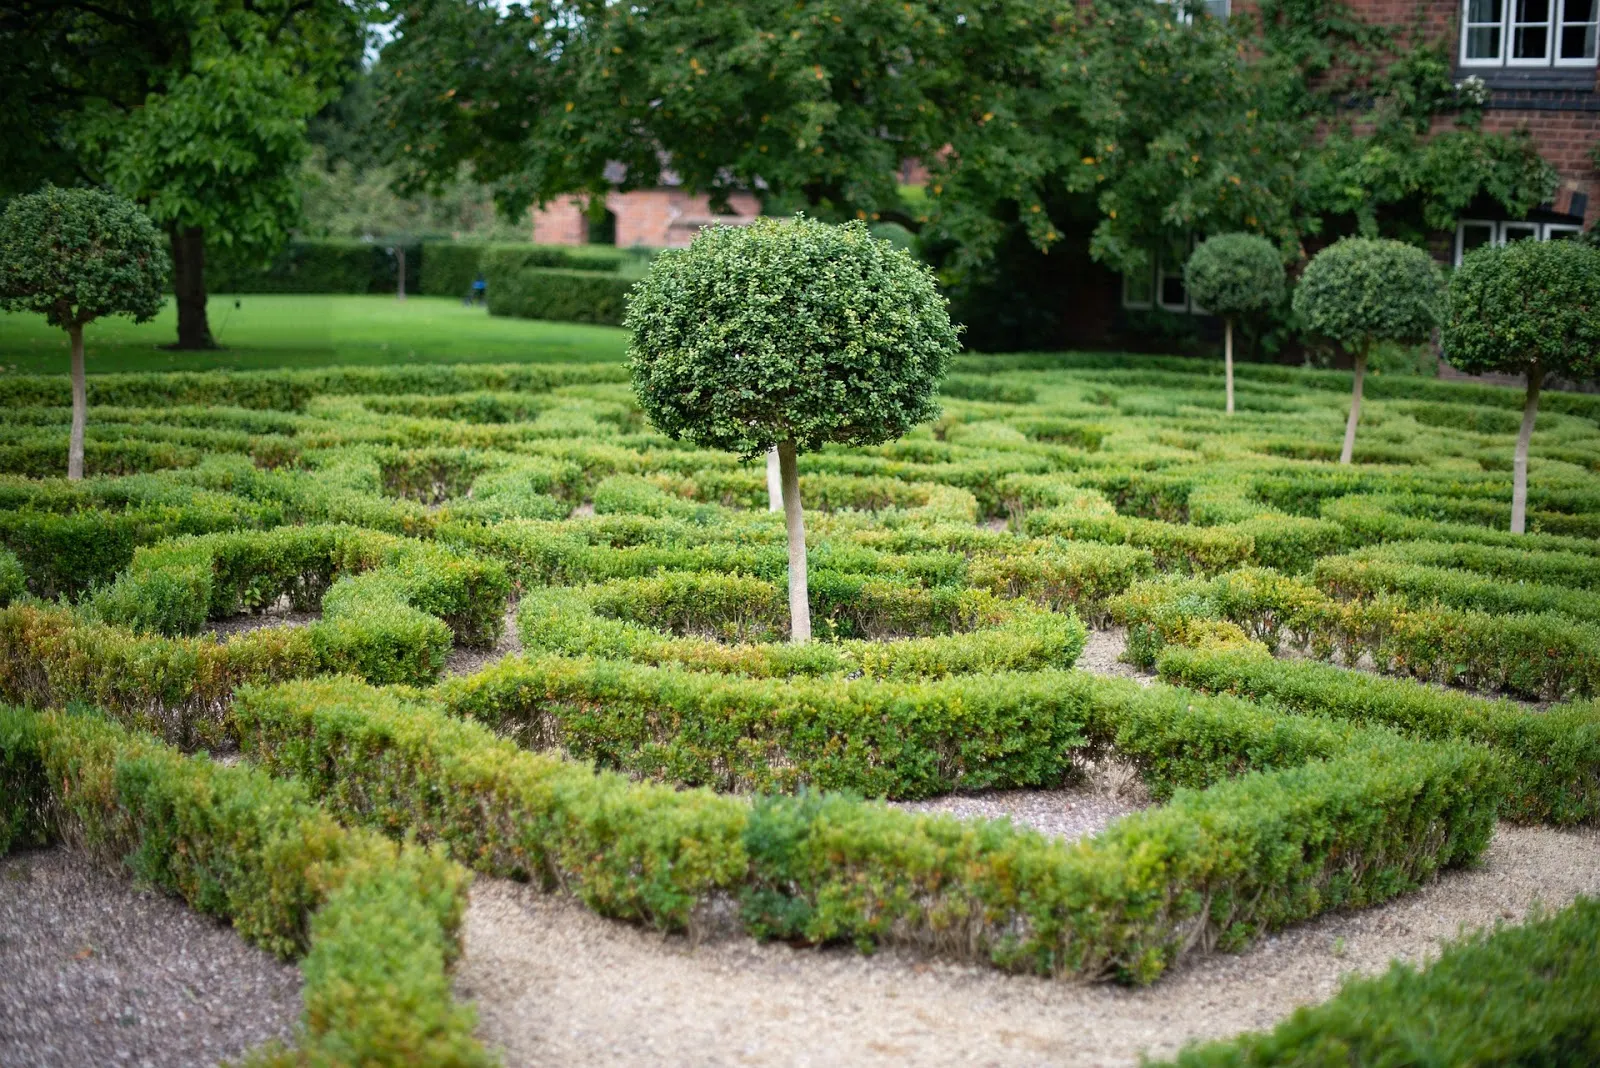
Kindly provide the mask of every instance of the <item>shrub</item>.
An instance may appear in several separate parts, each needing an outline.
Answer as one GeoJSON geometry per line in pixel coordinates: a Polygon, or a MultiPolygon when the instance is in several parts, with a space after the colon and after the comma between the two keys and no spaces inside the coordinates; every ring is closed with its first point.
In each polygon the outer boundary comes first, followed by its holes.
{"type": "Polygon", "coordinates": [[[195,910],[229,920],[242,938],[282,956],[302,958],[305,1010],[298,1049],[266,1053],[276,1064],[487,1065],[493,1062],[473,1036],[475,1012],[453,1001],[446,968],[460,953],[458,932],[465,909],[468,873],[436,852],[397,846],[365,830],[346,831],[308,801],[299,784],[275,781],[254,769],[222,767],[203,757],[184,758],[165,746],[89,715],[42,714],[0,706],[0,767],[8,771],[0,819],[0,847],[7,845],[5,830],[26,827],[32,841],[65,840],[184,900],[195,910]],[[18,812],[32,814],[26,825],[14,819],[18,812]]]}
{"type": "Polygon", "coordinates": [[[1471,934],[1446,946],[1440,958],[1422,967],[1396,961],[1383,976],[1347,980],[1336,996],[1323,1004],[1299,1008],[1274,1030],[1188,1048],[1169,1064],[1184,1068],[1327,1064],[1390,1064],[1584,1063],[1600,1054],[1600,1026],[1592,1009],[1600,984],[1600,901],[1582,896],[1572,906],[1555,914],[1535,915],[1524,924],[1471,934]]]}
{"type": "Polygon", "coordinates": [[[862,223],[836,227],[800,217],[789,221],[759,219],[748,226],[704,229],[688,249],[664,253],[653,265],[629,306],[630,363],[637,399],[654,426],[669,436],[751,457],[778,448],[790,549],[791,636],[797,644],[810,638],[805,569],[805,543],[795,455],[830,442],[866,446],[894,439],[938,412],[933,394],[956,347],[956,333],[929,269],[887,243],[875,240],[862,223]]]}
{"type": "Polygon", "coordinates": [[[1583,380],[1600,373],[1600,250],[1570,241],[1530,241],[1474,250],[1451,277],[1443,346],[1453,366],[1470,373],[1490,371],[1526,376],[1526,398],[1513,461],[1514,478],[1510,527],[1512,533],[1524,533],[1526,522],[1528,452],[1543,381],[1548,374],[1583,380]]]}
{"type": "Polygon", "coordinates": [[[1285,295],[1285,275],[1282,257],[1269,240],[1256,235],[1241,232],[1212,236],[1196,247],[1185,266],[1185,286],[1196,304],[1223,318],[1225,323],[1226,413],[1234,413],[1233,330],[1235,319],[1265,313],[1280,303],[1285,295]]]}
{"type": "Polygon", "coordinates": [[[1424,250],[1388,239],[1345,238],[1320,251],[1305,269],[1294,291],[1293,308],[1308,333],[1333,341],[1355,358],[1355,377],[1340,463],[1351,463],[1360,411],[1365,364],[1374,345],[1381,342],[1418,343],[1428,340],[1443,317],[1442,283],[1438,267],[1424,250]]]}
{"type": "Polygon", "coordinates": [[[72,416],[66,476],[71,480],[84,477],[84,433],[87,405],[83,327],[103,316],[126,315],[141,323],[159,312],[170,261],[156,227],[131,201],[93,189],[62,189],[47,185],[41,192],[13,198],[0,216],[0,310],[43,313],[49,325],[66,330],[71,350],[72,416]]]}
{"type": "MultiPolygon", "coordinates": [[[[344,239],[299,239],[288,242],[267,262],[243,259],[237,255],[209,250],[207,263],[208,285],[212,292],[248,294],[265,293],[343,294],[396,293],[398,286],[398,257],[393,253],[394,243],[344,239]]],[[[404,242],[407,291],[416,292],[424,246],[417,242],[404,242]]]]}
{"type": "Polygon", "coordinates": [[[488,308],[491,315],[599,324],[615,326],[622,324],[629,296],[634,287],[634,279],[603,271],[544,268],[528,268],[511,274],[494,273],[486,279],[488,308]]]}

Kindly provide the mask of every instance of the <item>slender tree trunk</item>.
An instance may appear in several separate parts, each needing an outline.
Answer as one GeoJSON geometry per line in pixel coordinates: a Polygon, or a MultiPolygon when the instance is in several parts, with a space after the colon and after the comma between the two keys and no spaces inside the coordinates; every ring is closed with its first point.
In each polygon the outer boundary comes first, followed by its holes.
{"type": "Polygon", "coordinates": [[[796,448],[794,441],[784,441],[777,446],[781,477],[788,539],[789,563],[788,573],[791,620],[791,641],[795,644],[807,643],[811,636],[806,565],[807,567],[804,523],[798,483],[796,448]]]}
{"type": "Polygon", "coordinates": [[[774,512],[782,511],[784,506],[783,488],[780,459],[778,450],[775,446],[767,453],[767,484],[769,499],[769,511],[774,512]]]}
{"type": "Polygon", "coordinates": [[[1515,450],[1513,463],[1514,479],[1510,532],[1518,534],[1525,533],[1527,495],[1527,474],[1529,446],[1536,418],[1539,395],[1544,374],[1543,369],[1536,363],[1529,369],[1524,412],[1515,450]]]}
{"type": "Polygon", "coordinates": [[[1231,415],[1235,412],[1233,362],[1233,322],[1232,317],[1225,319],[1225,368],[1226,390],[1226,412],[1231,415]]]}
{"type": "Polygon", "coordinates": [[[1364,347],[1356,357],[1351,403],[1340,460],[1341,464],[1351,464],[1353,460],[1353,452],[1362,398],[1364,375],[1368,357],[1368,350],[1364,347]]]}
{"type": "Polygon", "coordinates": [[[170,232],[174,287],[178,317],[178,339],[172,348],[180,350],[204,350],[217,348],[210,330],[206,310],[207,298],[204,275],[204,229],[199,227],[174,228],[170,232]]]}
{"type": "Polygon", "coordinates": [[[71,381],[72,409],[67,476],[69,480],[81,480],[84,475],[84,443],[86,419],[86,390],[85,361],[82,324],[68,327],[71,351],[71,381]]]}
{"type": "Polygon", "coordinates": [[[406,252],[403,244],[396,244],[397,264],[397,301],[402,302],[406,301],[406,291],[405,287],[406,275],[406,252]]]}

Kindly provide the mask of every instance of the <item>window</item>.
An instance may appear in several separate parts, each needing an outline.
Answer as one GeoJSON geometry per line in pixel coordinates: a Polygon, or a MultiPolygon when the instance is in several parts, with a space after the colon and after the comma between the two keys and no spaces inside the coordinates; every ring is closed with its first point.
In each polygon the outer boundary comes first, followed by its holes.
{"type": "Polygon", "coordinates": [[[1558,240],[1575,238],[1581,231],[1581,227],[1574,224],[1513,221],[1463,220],[1458,225],[1455,247],[1454,263],[1459,266],[1466,254],[1483,245],[1501,245],[1520,240],[1558,240]]]}
{"type": "Polygon", "coordinates": [[[1230,12],[1230,0],[1203,0],[1198,4],[1192,4],[1190,0],[1155,0],[1159,4],[1169,5],[1178,8],[1175,14],[1178,22],[1187,24],[1193,21],[1193,9],[1197,7],[1213,18],[1227,19],[1230,12]]]}
{"type": "Polygon", "coordinates": [[[1179,313],[1208,314],[1205,310],[1194,303],[1188,295],[1183,273],[1183,266],[1171,267],[1158,257],[1153,257],[1153,264],[1142,272],[1122,274],[1122,303],[1125,308],[1146,310],[1158,307],[1169,312],[1179,313]]]}
{"type": "Polygon", "coordinates": [[[1600,0],[1464,0],[1462,23],[1461,65],[1472,67],[1596,66],[1597,27],[1600,23],[1600,0]]]}

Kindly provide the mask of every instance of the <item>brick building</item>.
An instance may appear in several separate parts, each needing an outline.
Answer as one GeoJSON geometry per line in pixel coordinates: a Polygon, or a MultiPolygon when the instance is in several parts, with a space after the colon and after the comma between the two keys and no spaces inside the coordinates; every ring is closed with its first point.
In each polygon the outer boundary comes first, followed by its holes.
{"type": "MultiPolygon", "coordinates": [[[[669,171],[664,173],[661,187],[607,194],[604,219],[594,220],[586,212],[586,201],[575,196],[564,196],[532,212],[532,239],[535,243],[560,245],[611,244],[621,247],[667,248],[687,246],[701,226],[717,224],[742,224],[758,216],[761,207],[759,199],[751,193],[736,193],[729,197],[730,214],[714,213],[707,195],[690,193],[680,187],[676,176],[669,171]]],[[[613,164],[607,167],[607,177],[616,185],[624,177],[620,165],[613,164]]]]}
{"type": "MultiPolygon", "coordinates": [[[[1346,0],[1354,14],[1376,24],[1405,27],[1421,22],[1429,39],[1446,41],[1450,49],[1457,83],[1479,78],[1487,95],[1481,127],[1487,132],[1527,131],[1541,155],[1558,171],[1560,184],[1552,199],[1520,219],[1512,219],[1487,198],[1467,211],[1453,234],[1440,234],[1433,247],[1440,258],[1458,264],[1463,254],[1480,245],[1523,239],[1547,240],[1571,237],[1600,220],[1600,177],[1593,154],[1600,141],[1600,76],[1597,57],[1597,32],[1600,28],[1600,0],[1346,0]]],[[[1121,303],[1124,309],[1197,313],[1183,288],[1180,267],[1157,264],[1150,278],[1123,278],[1121,303]]],[[[1254,4],[1253,0],[1209,0],[1203,5],[1212,16],[1225,17],[1254,4]]],[[[1450,116],[1437,118],[1436,128],[1449,127],[1450,116]]],[[[1101,313],[1100,326],[1110,327],[1109,317],[1101,313]]]]}

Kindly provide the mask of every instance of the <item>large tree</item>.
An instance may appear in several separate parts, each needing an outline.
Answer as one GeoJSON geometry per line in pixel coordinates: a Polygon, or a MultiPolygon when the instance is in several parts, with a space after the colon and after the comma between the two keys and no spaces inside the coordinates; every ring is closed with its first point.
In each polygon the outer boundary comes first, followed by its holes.
{"type": "Polygon", "coordinates": [[[9,162],[5,182],[16,191],[42,179],[107,186],[138,201],[167,234],[174,268],[179,348],[213,347],[205,309],[204,256],[208,245],[265,254],[283,241],[297,217],[296,173],[305,150],[305,125],[354,71],[364,41],[365,3],[345,0],[16,0],[0,16],[0,46],[7,48],[11,107],[20,107],[26,121],[0,123],[9,162]]]}

